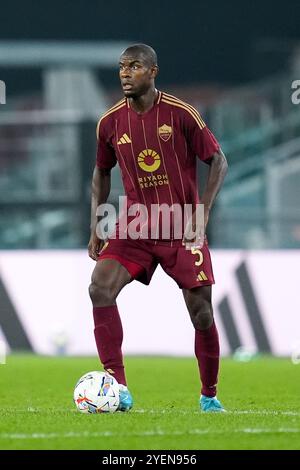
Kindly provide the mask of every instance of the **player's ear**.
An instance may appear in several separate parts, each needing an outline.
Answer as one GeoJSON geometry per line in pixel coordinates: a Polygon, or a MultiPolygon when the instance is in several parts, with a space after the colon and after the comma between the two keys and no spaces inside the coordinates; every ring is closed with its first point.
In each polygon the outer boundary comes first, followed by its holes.
{"type": "Polygon", "coordinates": [[[159,72],[159,67],[156,65],[152,67],[151,70],[151,78],[154,78],[155,79],[159,72]]]}

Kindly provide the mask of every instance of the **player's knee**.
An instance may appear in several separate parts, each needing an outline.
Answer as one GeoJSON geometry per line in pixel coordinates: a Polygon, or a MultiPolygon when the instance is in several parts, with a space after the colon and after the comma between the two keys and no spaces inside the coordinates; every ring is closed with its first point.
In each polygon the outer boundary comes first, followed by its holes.
{"type": "Polygon", "coordinates": [[[195,318],[194,325],[195,329],[204,330],[208,329],[212,324],[213,322],[213,316],[212,311],[207,311],[209,312],[200,312],[195,318]]]}
{"type": "Polygon", "coordinates": [[[89,294],[93,305],[98,306],[106,306],[114,304],[116,299],[116,295],[113,288],[106,284],[93,281],[92,282],[89,287],[89,294]]]}
{"type": "Polygon", "coordinates": [[[208,329],[211,325],[213,321],[213,312],[212,307],[210,302],[203,302],[199,305],[195,306],[190,312],[192,322],[195,329],[203,330],[208,329]]]}

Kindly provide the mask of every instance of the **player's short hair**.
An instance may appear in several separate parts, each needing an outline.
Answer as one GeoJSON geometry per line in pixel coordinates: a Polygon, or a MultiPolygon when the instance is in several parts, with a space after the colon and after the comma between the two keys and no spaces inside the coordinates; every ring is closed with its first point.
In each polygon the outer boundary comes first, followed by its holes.
{"type": "Polygon", "coordinates": [[[157,55],[155,51],[151,46],[144,44],[135,44],[131,46],[130,46],[123,51],[122,55],[126,54],[143,55],[144,58],[148,65],[152,66],[156,66],[157,64],[157,55]]]}

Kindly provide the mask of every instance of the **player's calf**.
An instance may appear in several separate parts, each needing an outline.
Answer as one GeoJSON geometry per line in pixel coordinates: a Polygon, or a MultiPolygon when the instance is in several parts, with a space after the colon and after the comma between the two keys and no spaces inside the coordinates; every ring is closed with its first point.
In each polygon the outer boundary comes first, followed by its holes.
{"type": "Polygon", "coordinates": [[[206,330],[212,325],[213,321],[213,312],[211,300],[211,286],[204,286],[200,287],[191,289],[184,289],[183,293],[187,308],[190,315],[191,320],[195,329],[200,330],[206,330]]]}

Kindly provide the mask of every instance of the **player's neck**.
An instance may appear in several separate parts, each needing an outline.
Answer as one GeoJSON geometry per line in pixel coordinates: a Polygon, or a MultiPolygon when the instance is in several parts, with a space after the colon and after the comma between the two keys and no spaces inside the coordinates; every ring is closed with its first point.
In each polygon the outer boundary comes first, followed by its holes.
{"type": "Polygon", "coordinates": [[[139,97],[135,98],[129,98],[130,107],[136,112],[139,114],[142,114],[150,110],[154,105],[157,99],[158,95],[158,90],[155,88],[151,88],[143,95],[139,97]]]}

